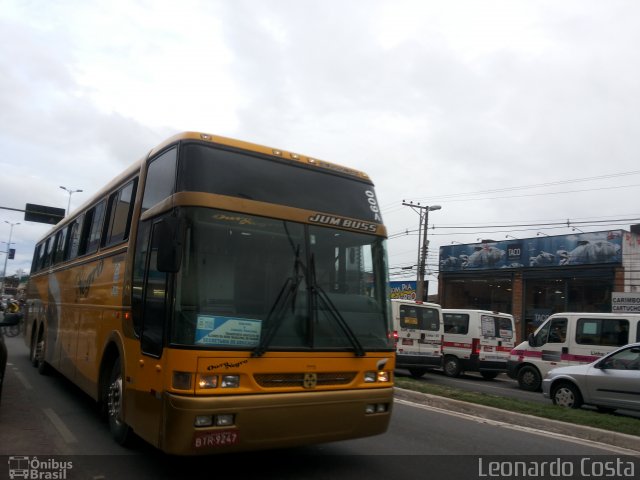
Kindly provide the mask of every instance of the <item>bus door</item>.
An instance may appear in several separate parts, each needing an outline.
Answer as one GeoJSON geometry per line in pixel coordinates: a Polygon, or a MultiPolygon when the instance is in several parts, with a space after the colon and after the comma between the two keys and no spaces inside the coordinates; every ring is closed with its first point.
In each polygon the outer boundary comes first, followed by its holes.
{"type": "Polygon", "coordinates": [[[158,270],[158,246],[166,232],[161,221],[147,221],[140,225],[136,254],[134,278],[134,288],[139,287],[134,297],[134,313],[137,317],[135,321],[140,333],[140,351],[135,363],[129,362],[129,367],[136,370],[131,375],[135,380],[134,395],[135,410],[136,414],[135,418],[128,418],[127,422],[144,438],[158,438],[161,424],[157,419],[162,418],[163,404],[164,380],[167,376],[164,371],[166,355],[162,356],[165,336],[165,328],[171,306],[170,301],[169,289],[171,274],[158,270]]]}

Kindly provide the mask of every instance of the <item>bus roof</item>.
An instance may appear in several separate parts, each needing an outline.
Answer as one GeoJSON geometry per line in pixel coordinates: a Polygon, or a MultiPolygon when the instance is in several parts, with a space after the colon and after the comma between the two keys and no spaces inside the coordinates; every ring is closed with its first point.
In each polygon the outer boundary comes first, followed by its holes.
{"type": "Polygon", "coordinates": [[[305,164],[356,177],[365,180],[370,181],[370,177],[365,173],[361,171],[329,162],[276,148],[269,147],[253,143],[226,137],[199,132],[193,132],[189,131],[176,134],[163,142],[150,151],[149,157],[169,146],[182,140],[198,140],[255,152],[271,156],[275,158],[281,158],[305,164]]]}
{"type": "MultiPolygon", "coordinates": [[[[144,156],[135,161],[128,167],[93,194],[84,202],[73,210],[73,213],[82,211],[94,203],[96,198],[102,197],[114,187],[140,171],[141,167],[147,159],[171,145],[184,140],[194,140],[208,142],[254,152],[313,166],[345,175],[349,175],[371,183],[369,176],[363,172],[336,164],[286,151],[235,139],[201,132],[185,131],[171,136],[153,148],[144,156]]],[[[74,215],[68,215],[40,238],[46,238],[52,232],[74,218],[74,215]]]]}

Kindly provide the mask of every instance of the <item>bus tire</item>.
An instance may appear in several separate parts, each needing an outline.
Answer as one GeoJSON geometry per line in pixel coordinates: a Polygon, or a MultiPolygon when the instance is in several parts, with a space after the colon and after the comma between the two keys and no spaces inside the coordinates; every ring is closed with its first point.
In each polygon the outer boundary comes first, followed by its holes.
{"type": "Polygon", "coordinates": [[[29,353],[30,362],[34,368],[38,366],[37,349],[37,336],[36,332],[37,332],[35,325],[32,330],[32,336],[30,344],[30,355],[29,353]]]}
{"type": "Polygon", "coordinates": [[[460,363],[457,357],[453,356],[447,356],[444,360],[443,369],[446,376],[453,377],[457,377],[460,375],[461,371],[460,363]]]}
{"type": "Polygon", "coordinates": [[[45,358],[47,345],[46,344],[46,333],[43,330],[37,337],[35,353],[36,365],[38,372],[42,375],[46,375],[50,374],[51,370],[50,365],[46,362],[45,358]]]}
{"type": "Polygon", "coordinates": [[[107,393],[106,404],[110,431],[113,438],[118,444],[125,446],[130,444],[133,436],[131,429],[123,420],[123,379],[120,357],[116,357],[107,380],[106,389],[107,393]]]}
{"type": "Polygon", "coordinates": [[[535,392],[540,390],[541,384],[541,376],[539,372],[535,367],[528,365],[524,366],[518,371],[517,380],[520,388],[527,391],[531,391],[535,392]]]}

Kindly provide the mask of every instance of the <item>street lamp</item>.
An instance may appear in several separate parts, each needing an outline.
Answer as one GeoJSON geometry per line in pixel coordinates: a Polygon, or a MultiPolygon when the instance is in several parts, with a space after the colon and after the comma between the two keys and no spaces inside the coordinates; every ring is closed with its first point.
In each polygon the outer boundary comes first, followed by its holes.
{"type": "Polygon", "coordinates": [[[585,232],[580,229],[576,227],[572,227],[572,231],[577,231],[581,233],[583,233],[585,232]]]}
{"type": "Polygon", "coordinates": [[[2,276],[2,287],[1,292],[3,295],[5,291],[6,279],[6,274],[7,262],[9,254],[11,242],[13,226],[21,224],[19,223],[21,222],[13,223],[5,220],[4,222],[10,225],[10,230],[9,239],[7,243],[7,249],[5,253],[5,258],[2,276]]]}
{"type": "Polygon", "coordinates": [[[505,237],[506,238],[512,238],[510,239],[520,240],[518,239],[517,238],[507,234],[505,237]]]}
{"type": "Polygon", "coordinates": [[[80,189],[72,190],[64,186],[62,186],[58,187],[64,190],[69,193],[68,206],[66,211],[66,215],[68,215],[69,214],[71,198],[72,194],[75,193],[81,192],[84,190],[80,189]]]}
{"type": "Polygon", "coordinates": [[[541,232],[537,232],[537,236],[543,235],[548,237],[550,236],[545,233],[541,232]]]}

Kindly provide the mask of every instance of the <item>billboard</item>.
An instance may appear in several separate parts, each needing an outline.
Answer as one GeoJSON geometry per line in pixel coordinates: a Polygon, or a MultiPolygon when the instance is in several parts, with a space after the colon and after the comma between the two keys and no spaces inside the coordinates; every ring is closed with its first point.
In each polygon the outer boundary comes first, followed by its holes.
{"type": "Polygon", "coordinates": [[[392,299],[400,299],[411,300],[415,301],[416,299],[417,281],[389,281],[391,296],[392,299]]]}
{"type": "Polygon", "coordinates": [[[486,240],[478,244],[452,245],[439,247],[440,272],[487,270],[507,268],[531,268],[602,264],[620,264],[622,260],[622,230],[532,238],[519,240],[495,241],[486,240]]]}

